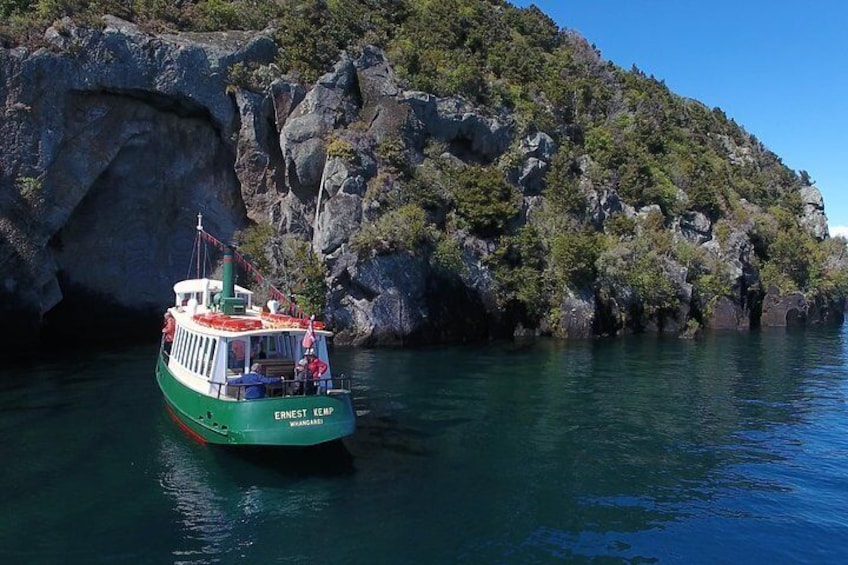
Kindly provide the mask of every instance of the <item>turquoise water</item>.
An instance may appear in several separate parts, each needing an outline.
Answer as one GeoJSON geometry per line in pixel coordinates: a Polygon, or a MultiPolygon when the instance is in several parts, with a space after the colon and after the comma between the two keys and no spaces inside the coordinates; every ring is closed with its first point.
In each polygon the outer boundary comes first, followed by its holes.
{"type": "Polygon", "coordinates": [[[0,427],[4,440],[0,479],[0,563],[222,563],[467,564],[602,563],[844,563],[848,558],[848,331],[839,328],[793,333],[782,331],[715,335],[696,341],[639,337],[587,343],[532,342],[402,351],[336,349],[334,366],[356,378],[356,407],[361,413],[358,432],[339,449],[243,452],[200,445],[183,433],[168,416],[153,378],[155,344],[77,355],[55,354],[36,363],[0,368],[0,427]]]}

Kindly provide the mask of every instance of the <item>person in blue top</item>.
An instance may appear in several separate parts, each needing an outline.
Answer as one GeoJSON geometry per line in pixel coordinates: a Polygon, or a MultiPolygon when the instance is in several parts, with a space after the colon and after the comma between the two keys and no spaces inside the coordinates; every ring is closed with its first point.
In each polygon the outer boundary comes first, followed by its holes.
{"type": "Polygon", "coordinates": [[[244,393],[237,396],[248,400],[263,398],[266,396],[266,384],[273,384],[281,382],[280,378],[265,377],[263,374],[263,366],[258,363],[254,363],[251,367],[251,371],[238,378],[228,379],[227,383],[230,385],[250,385],[244,387],[244,393]]]}

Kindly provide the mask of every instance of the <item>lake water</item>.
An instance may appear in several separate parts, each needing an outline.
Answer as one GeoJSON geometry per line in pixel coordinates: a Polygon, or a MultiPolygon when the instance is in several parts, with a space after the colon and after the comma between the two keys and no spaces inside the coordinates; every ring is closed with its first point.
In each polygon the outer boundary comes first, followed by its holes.
{"type": "Polygon", "coordinates": [[[833,328],[712,335],[696,341],[639,337],[571,344],[547,340],[419,350],[334,350],[335,369],[354,376],[359,429],[341,448],[248,453],[197,444],[170,419],[153,378],[156,344],[45,358],[37,363],[0,368],[0,426],[3,436],[0,507],[0,563],[247,563],[338,564],[749,563],[845,563],[848,556],[848,330],[833,328]]]}

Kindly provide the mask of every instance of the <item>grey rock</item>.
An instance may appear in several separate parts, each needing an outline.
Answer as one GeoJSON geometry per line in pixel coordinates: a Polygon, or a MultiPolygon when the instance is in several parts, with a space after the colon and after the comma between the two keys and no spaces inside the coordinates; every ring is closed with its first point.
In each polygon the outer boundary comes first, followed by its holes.
{"type": "MultiPolygon", "coordinates": [[[[171,300],[172,281],[183,276],[190,257],[196,211],[203,211],[206,228],[223,240],[252,222],[273,224],[282,237],[309,241],[330,270],[327,318],[338,329],[338,342],[377,345],[461,335],[507,335],[519,323],[498,303],[499,288],[490,262],[499,242],[473,237],[459,228],[451,233],[462,250],[460,272],[436,272],[427,246],[414,252],[359,257],[349,251],[349,240],[362,226],[404,196],[406,172],[379,170],[381,141],[402,142],[411,167],[438,160],[423,148],[434,140],[444,151],[443,167],[513,161],[510,146],[519,153],[509,177],[524,193],[522,211],[514,226],[534,221],[545,208],[541,184],[556,148],[551,136],[537,131],[515,143],[512,117],[492,113],[459,97],[445,98],[402,90],[384,52],[368,46],[355,61],[345,56],[312,86],[281,75],[260,92],[228,83],[231,65],[262,66],[264,78],[270,79],[277,50],[270,31],[151,35],[127,22],[107,16],[101,29],[82,28],[65,18],[44,33],[49,49],[0,49],[0,99],[5,100],[0,123],[0,314],[14,311],[33,327],[71,292],[102,296],[121,308],[156,311],[171,300]],[[327,158],[326,143],[335,137],[351,144],[355,159],[327,158]]],[[[564,299],[558,327],[568,337],[644,330],[676,332],[685,326],[693,296],[684,267],[664,258],[664,275],[674,283],[679,303],[670,312],[642,314],[635,292],[617,280],[602,281],[597,295],[583,290],[564,299]]],[[[709,326],[746,327],[751,307],[746,301],[757,287],[749,225],[738,228],[719,244],[707,217],[690,212],[674,224],[679,237],[704,246],[731,274],[736,298],[718,299],[709,326]]],[[[636,210],[620,200],[612,182],[590,180],[591,161],[586,155],[577,161],[589,219],[599,229],[611,214],[645,215],[651,208],[636,210]]],[[[840,304],[809,303],[805,312],[799,298],[770,295],[763,308],[764,325],[782,321],[835,319],[840,304]]],[[[828,237],[821,195],[814,187],[804,187],[802,224],[817,238],[828,237]]],[[[439,226],[446,221],[446,209],[426,210],[439,226]]],[[[751,148],[726,145],[744,163],[751,148]]],[[[529,335],[549,331],[543,324],[525,329],[529,335]]],[[[559,133],[565,139],[580,134],[576,126],[559,133]]],[[[743,202],[751,214],[762,211],[743,202]]]]}
{"type": "Polygon", "coordinates": [[[824,209],[824,202],[821,193],[815,186],[805,186],[800,189],[800,194],[803,206],[801,218],[801,224],[806,230],[811,235],[820,241],[826,239],[829,235],[827,220],[824,209]]]}
{"type": "Polygon", "coordinates": [[[335,128],[340,117],[343,123],[352,118],[354,102],[348,96],[356,81],[355,67],[350,59],[344,58],[337,63],[332,72],[323,75],[318,82],[290,112],[280,134],[280,147],[286,166],[286,182],[291,189],[296,191],[301,198],[312,198],[316,196],[326,156],[325,136],[335,128]]]}
{"type": "Polygon", "coordinates": [[[595,297],[590,291],[585,290],[577,294],[571,293],[565,298],[560,306],[559,335],[564,338],[577,339],[587,339],[593,337],[594,331],[596,310],[595,297]]]}
{"type": "Polygon", "coordinates": [[[717,330],[741,330],[750,328],[750,317],[749,312],[736,302],[725,296],[721,296],[716,298],[710,309],[706,324],[709,328],[717,330]]]}
{"type": "Polygon", "coordinates": [[[316,232],[314,237],[315,247],[322,254],[330,254],[337,250],[340,246],[348,241],[351,235],[359,229],[362,216],[362,198],[358,195],[340,191],[329,199],[323,208],[318,220],[316,232]]]}
{"type": "MultiPolygon", "coordinates": [[[[587,212],[592,225],[599,229],[602,227],[605,220],[614,214],[625,211],[623,207],[616,190],[609,188],[603,188],[599,190],[592,189],[583,191],[587,198],[587,212]]],[[[635,216],[635,211],[631,213],[635,216]]]]}
{"type": "MultiPolygon", "coordinates": [[[[210,225],[226,238],[244,221],[244,205],[233,169],[234,139],[239,138],[239,114],[226,92],[227,68],[238,62],[265,64],[274,59],[275,44],[262,34],[148,35],[135,25],[107,16],[102,29],[79,28],[68,18],[47,29],[45,39],[55,50],[0,49],[1,90],[7,109],[0,124],[0,266],[17,305],[39,318],[62,300],[63,288],[85,288],[88,292],[109,295],[117,304],[138,307],[167,304],[176,272],[185,273],[196,210],[204,210],[210,225]],[[20,196],[15,185],[21,177],[34,180],[38,189],[20,196]],[[187,245],[158,243],[171,241],[185,221],[187,245]],[[59,285],[57,272],[64,272],[65,284],[59,285]]],[[[249,151],[240,152],[245,171],[264,166],[249,151]]],[[[259,108],[244,97],[241,107],[249,117],[259,108]]]]}
{"type": "Polygon", "coordinates": [[[382,255],[360,262],[349,261],[344,269],[337,273],[333,283],[335,289],[328,312],[329,319],[344,328],[336,334],[336,342],[358,345],[388,345],[401,343],[404,337],[420,330],[426,323],[426,262],[405,253],[397,253],[389,255],[382,255]]]}
{"type": "Polygon", "coordinates": [[[703,244],[712,238],[712,223],[703,213],[695,211],[688,211],[675,220],[673,227],[675,232],[685,239],[697,245],[703,244]]]}
{"type": "Polygon", "coordinates": [[[238,136],[235,170],[241,186],[242,196],[250,218],[255,222],[262,223],[269,221],[268,211],[277,208],[280,203],[280,196],[285,190],[282,161],[279,157],[279,152],[274,150],[268,142],[276,137],[276,132],[269,127],[273,113],[273,107],[268,97],[240,89],[235,94],[236,105],[239,109],[241,127],[238,136]]]}
{"type": "Polygon", "coordinates": [[[783,295],[775,287],[771,287],[763,298],[762,313],[760,321],[763,327],[782,327],[803,325],[807,320],[808,304],[803,294],[799,292],[793,292],[783,295]]]}
{"type": "Polygon", "coordinates": [[[407,91],[399,95],[399,100],[409,106],[418,122],[412,129],[445,142],[460,142],[468,147],[468,157],[492,161],[504,153],[509,146],[511,139],[512,126],[498,118],[485,116],[480,111],[460,98],[439,98],[423,92],[407,91]]]}
{"type": "Polygon", "coordinates": [[[360,92],[363,99],[363,106],[367,108],[381,102],[387,97],[396,97],[400,92],[396,76],[383,51],[373,46],[366,46],[363,50],[362,55],[354,62],[360,87],[360,92]]]}
{"type": "Polygon", "coordinates": [[[529,157],[525,162],[520,172],[517,182],[523,194],[528,195],[536,195],[541,193],[544,175],[548,168],[548,164],[546,162],[534,157],[529,157]]]}
{"type": "Polygon", "coordinates": [[[531,157],[549,163],[556,150],[556,145],[553,139],[547,134],[543,132],[536,132],[533,134],[529,135],[522,139],[519,145],[519,150],[522,156],[526,159],[531,157]]]}
{"type": "Polygon", "coordinates": [[[292,112],[303,100],[306,94],[306,90],[304,86],[298,83],[278,79],[272,82],[270,89],[274,111],[275,123],[277,131],[281,131],[292,112]]]}

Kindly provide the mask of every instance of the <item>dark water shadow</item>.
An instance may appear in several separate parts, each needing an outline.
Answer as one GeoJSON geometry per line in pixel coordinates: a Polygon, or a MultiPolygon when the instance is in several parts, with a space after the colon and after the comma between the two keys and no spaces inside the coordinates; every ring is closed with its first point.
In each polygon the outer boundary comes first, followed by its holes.
{"type": "Polygon", "coordinates": [[[275,481],[280,478],[303,478],[307,477],[338,478],[352,475],[355,471],[354,459],[341,439],[328,443],[310,447],[222,446],[208,446],[214,458],[224,472],[231,475],[235,481],[246,480],[252,484],[275,481]]]}

